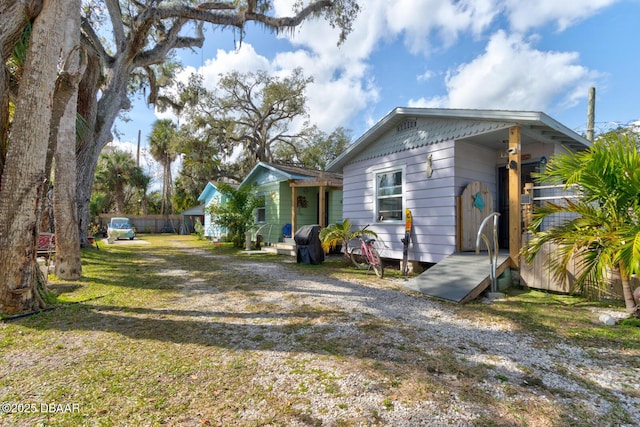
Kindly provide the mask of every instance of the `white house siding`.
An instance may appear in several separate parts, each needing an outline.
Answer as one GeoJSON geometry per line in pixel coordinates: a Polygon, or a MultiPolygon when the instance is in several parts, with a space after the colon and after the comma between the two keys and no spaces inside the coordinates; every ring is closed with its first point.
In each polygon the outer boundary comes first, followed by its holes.
{"type": "Polygon", "coordinates": [[[382,157],[355,162],[344,166],[343,217],[351,220],[355,228],[371,224],[369,228],[378,233],[378,239],[384,246],[382,257],[399,259],[403,256],[401,239],[404,235],[404,220],[393,223],[376,223],[374,216],[374,184],[373,175],[376,170],[391,167],[404,166],[405,170],[403,185],[404,193],[404,207],[412,210],[414,229],[409,254],[409,260],[436,263],[456,250],[456,214],[454,162],[453,157],[455,152],[452,140],[386,155],[382,157]],[[428,179],[425,171],[427,155],[432,154],[433,175],[428,179]]]}

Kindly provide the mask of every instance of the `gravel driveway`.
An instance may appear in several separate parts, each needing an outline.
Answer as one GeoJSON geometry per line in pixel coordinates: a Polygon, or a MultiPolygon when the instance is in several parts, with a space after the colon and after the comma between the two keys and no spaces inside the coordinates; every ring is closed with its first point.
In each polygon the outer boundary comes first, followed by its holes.
{"type": "MultiPolygon", "coordinates": [[[[177,309],[222,311],[229,326],[225,338],[234,348],[258,352],[262,373],[250,380],[279,395],[283,402],[291,402],[291,425],[390,425],[394,426],[485,425],[640,425],[640,370],[637,364],[630,366],[608,350],[582,348],[555,341],[538,339],[504,318],[464,318],[457,314],[457,307],[400,289],[403,281],[391,279],[378,280],[372,274],[356,279],[328,277],[281,263],[254,262],[249,258],[224,257],[185,247],[190,252],[205,259],[215,258],[240,276],[238,292],[220,292],[178,270],[167,270],[162,274],[175,275],[184,296],[176,302],[177,309]]],[[[238,416],[242,423],[250,424],[272,409],[256,401],[251,409],[238,416]]]]}

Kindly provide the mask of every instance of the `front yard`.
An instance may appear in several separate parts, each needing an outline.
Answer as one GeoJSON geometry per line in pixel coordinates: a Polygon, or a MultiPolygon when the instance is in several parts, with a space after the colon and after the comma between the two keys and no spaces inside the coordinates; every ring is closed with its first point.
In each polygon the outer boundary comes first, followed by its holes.
{"type": "Polygon", "coordinates": [[[83,250],[83,280],[72,282],[54,280],[51,286],[58,299],[55,309],[31,316],[0,322],[0,425],[199,426],[259,425],[320,426],[392,425],[565,426],[635,425],[640,416],[640,327],[634,325],[606,326],[597,321],[600,312],[623,310],[621,305],[590,303],[576,298],[515,289],[506,300],[487,305],[479,301],[461,307],[402,290],[400,274],[383,279],[344,265],[339,258],[331,258],[321,265],[298,265],[293,258],[273,255],[251,256],[189,236],[149,235],[132,242],[99,243],[99,249],[83,250]]]}

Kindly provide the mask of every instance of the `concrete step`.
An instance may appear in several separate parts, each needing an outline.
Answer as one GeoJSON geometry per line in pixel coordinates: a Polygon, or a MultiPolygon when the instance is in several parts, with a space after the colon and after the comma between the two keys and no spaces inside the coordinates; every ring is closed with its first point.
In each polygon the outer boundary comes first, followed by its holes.
{"type": "Polygon", "coordinates": [[[280,243],[274,243],[268,246],[262,246],[261,250],[266,252],[279,254],[282,255],[296,256],[296,246],[295,244],[279,242],[280,243]]]}

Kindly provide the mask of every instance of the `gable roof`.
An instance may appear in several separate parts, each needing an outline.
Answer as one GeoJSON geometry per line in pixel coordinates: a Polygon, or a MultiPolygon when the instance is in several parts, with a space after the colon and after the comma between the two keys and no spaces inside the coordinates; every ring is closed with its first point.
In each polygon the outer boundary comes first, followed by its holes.
{"type": "Polygon", "coordinates": [[[297,180],[305,180],[314,181],[319,179],[323,179],[335,181],[342,181],[342,173],[328,172],[297,166],[263,162],[258,162],[255,167],[251,170],[240,184],[239,187],[246,185],[247,183],[255,181],[261,174],[271,174],[272,181],[297,180]]]}
{"type": "Polygon", "coordinates": [[[500,143],[498,138],[515,125],[522,126],[522,144],[535,141],[564,145],[574,150],[583,149],[591,145],[590,141],[574,132],[544,113],[533,111],[483,110],[475,109],[453,109],[407,108],[398,107],[393,110],[367,131],[327,166],[327,171],[341,171],[343,166],[351,161],[369,159],[444,141],[465,139],[484,145],[500,143]],[[382,136],[395,128],[399,137],[375,144],[382,136]],[[417,131],[409,133],[403,132],[406,123],[410,126],[417,126],[417,131]],[[422,119],[418,127],[417,118],[422,119]]]}
{"type": "Polygon", "coordinates": [[[205,188],[199,196],[197,200],[206,202],[217,190],[217,189],[216,185],[210,182],[209,181],[205,187],[205,188]]]}
{"type": "Polygon", "coordinates": [[[204,215],[204,205],[199,205],[183,211],[182,214],[184,216],[197,215],[201,216],[204,215]]]}

